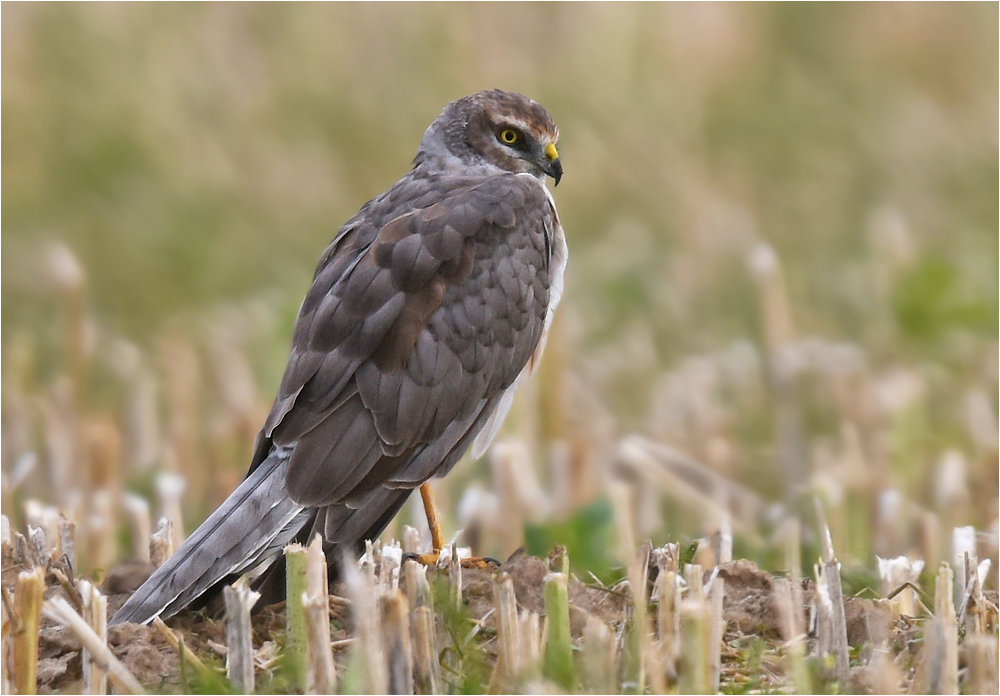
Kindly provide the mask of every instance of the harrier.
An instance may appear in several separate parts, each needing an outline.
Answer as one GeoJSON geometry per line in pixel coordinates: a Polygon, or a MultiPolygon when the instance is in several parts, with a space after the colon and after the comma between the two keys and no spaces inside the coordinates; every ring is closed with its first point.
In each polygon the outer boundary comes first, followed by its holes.
{"type": "Polygon", "coordinates": [[[420,487],[430,509],[428,478],[445,475],[470,447],[477,458],[487,449],[509,409],[517,385],[537,364],[562,288],[568,249],[546,178],[561,179],[557,126],[544,108],[524,96],[493,89],[450,102],[425,132],[411,170],[381,195],[366,203],[340,230],[322,256],[295,325],[290,356],[275,402],[257,439],[254,457],[244,482],[129,599],[111,623],[140,622],[171,616],[238,575],[274,564],[285,544],[321,533],[330,563],[382,532],[414,489],[420,487]]]}

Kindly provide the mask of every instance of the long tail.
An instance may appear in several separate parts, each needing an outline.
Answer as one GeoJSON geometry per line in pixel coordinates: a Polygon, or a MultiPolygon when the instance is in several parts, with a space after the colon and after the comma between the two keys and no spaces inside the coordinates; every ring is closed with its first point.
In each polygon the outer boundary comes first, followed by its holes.
{"type": "Polygon", "coordinates": [[[273,450],[227,499],[129,599],[110,621],[111,625],[125,622],[147,623],[157,616],[168,618],[217,588],[221,582],[261,566],[271,565],[255,584],[265,602],[276,601],[284,596],[284,558],[280,550],[294,539],[305,544],[313,533],[320,532],[326,541],[324,548],[334,569],[348,549],[358,554],[366,540],[377,537],[397,513],[412,491],[379,488],[357,509],[336,505],[318,509],[304,508],[291,500],[284,484],[290,450],[280,448],[273,450]]]}
{"type": "Polygon", "coordinates": [[[111,620],[111,625],[126,622],[147,623],[157,616],[166,618],[178,612],[226,577],[243,573],[278,553],[315,515],[315,510],[307,510],[290,499],[284,484],[289,454],[287,450],[275,449],[242,483],[229,497],[129,599],[111,620]]]}

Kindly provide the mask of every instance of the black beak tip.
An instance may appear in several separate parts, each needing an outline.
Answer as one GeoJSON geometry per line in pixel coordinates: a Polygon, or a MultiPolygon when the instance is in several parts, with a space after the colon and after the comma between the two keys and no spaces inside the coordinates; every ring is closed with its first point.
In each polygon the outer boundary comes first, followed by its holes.
{"type": "Polygon", "coordinates": [[[554,186],[558,186],[563,174],[563,168],[560,160],[558,159],[552,161],[547,172],[554,180],[554,186]]]}

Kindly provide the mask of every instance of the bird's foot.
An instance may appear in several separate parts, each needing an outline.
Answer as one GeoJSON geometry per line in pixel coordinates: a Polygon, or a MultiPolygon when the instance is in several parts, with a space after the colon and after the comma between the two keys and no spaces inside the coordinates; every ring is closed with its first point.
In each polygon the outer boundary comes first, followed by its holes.
{"type": "MultiPolygon", "coordinates": [[[[491,566],[498,567],[502,566],[501,562],[496,559],[488,557],[469,557],[460,559],[461,566],[464,568],[474,568],[485,569],[491,566]]],[[[412,560],[424,566],[437,566],[441,556],[441,552],[432,552],[434,553],[422,554],[411,553],[403,554],[402,561],[412,560]]]]}

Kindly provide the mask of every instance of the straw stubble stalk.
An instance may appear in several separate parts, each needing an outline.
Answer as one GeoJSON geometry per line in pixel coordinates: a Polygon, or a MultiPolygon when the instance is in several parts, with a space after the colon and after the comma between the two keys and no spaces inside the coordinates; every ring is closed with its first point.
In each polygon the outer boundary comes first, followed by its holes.
{"type": "Polygon", "coordinates": [[[332,693],[336,686],[335,664],[333,658],[329,620],[328,581],[327,575],[328,569],[321,536],[316,534],[306,550],[306,579],[307,591],[303,599],[303,607],[307,638],[307,670],[306,689],[307,693],[332,693]]]}
{"type": "Polygon", "coordinates": [[[496,615],[498,639],[498,658],[489,687],[490,693],[515,693],[524,685],[532,682],[540,676],[542,659],[539,616],[533,612],[525,612],[519,616],[517,610],[517,602],[511,577],[504,572],[495,586],[497,600],[496,615]]]}
{"type": "Polygon", "coordinates": [[[649,558],[651,551],[651,544],[647,541],[636,552],[629,565],[628,575],[631,601],[631,624],[625,666],[625,680],[633,684],[636,693],[643,693],[646,689],[646,667],[653,654],[647,610],[647,594],[646,590],[649,558]]]}
{"type": "Polygon", "coordinates": [[[414,608],[413,615],[414,673],[414,689],[416,693],[425,694],[439,694],[439,686],[438,663],[434,635],[434,617],[431,609],[427,605],[414,608]]]}
{"type": "Polygon", "coordinates": [[[518,654],[517,605],[512,578],[504,572],[495,586],[497,601],[496,614],[498,641],[498,657],[491,683],[491,691],[512,692],[518,669],[517,658],[518,654]]]}
{"type": "MultiPolygon", "coordinates": [[[[121,693],[132,694],[145,694],[144,690],[139,682],[111,652],[107,645],[73,609],[66,600],[60,597],[55,597],[45,602],[43,610],[46,616],[61,624],[66,625],[90,654],[92,658],[108,675],[116,690],[121,693]]],[[[34,691],[19,691],[19,693],[34,693],[34,691]]]]}
{"type": "Polygon", "coordinates": [[[306,550],[306,592],[311,598],[322,599],[324,604],[327,604],[328,588],[328,569],[326,557],[323,550],[323,543],[321,535],[315,534],[306,550]]]}
{"type": "Polygon", "coordinates": [[[688,587],[688,595],[680,604],[680,639],[681,643],[680,668],[680,692],[696,694],[710,693],[712,677],[710,650],[712,636],[711,619],[711,610],[705,595],[704,584],[704,570],[700,565],[688,564],[685,568],[685,577],[688,587]]]}
{"type": "Polygon", "coordinates": [[[673,681],[677,679],[677,662],[680,655],[680,588],[677,574],[671,570],[661,569],[657,579],[657,593],[658,599],[657,620],[659,639],[660,664],[666,680],[673,681]]]}
{"type": "Polygon", "coordinates": [[[18,573],[14,596],[20,621],[20,630],[14,637],[13,653],[14,661],[13,673],[16,690],[20,694],[37,694],[38,644],[41,607],[45,587],[44,572],[42,568],[37,567],[32,571],[18,573]]]}
{"type": "Polygon", "coordinates": [[[457,545],[453,543],[450,548],[450,552],[448,560],[448,569],[451,600],[455,608],[460,610],[463,605],[463,579],[462,564],[458,554],[458,549],[457,545]]]}
{"type": "Polygon", "coordinates": [[[850,675],[849,666],[849,651],[847,639],[843,596],[840,575],[840,563],[834,559],[817,565],[815,569],[817,580],[817,613],[818,621],[816,646],[818,654],[822,657],[829,655],[833,657],[833,667],[830,675],[842,684],[846,684],[850,675]]]}
{"type": "Polygon", "coordinates": [[[875,650],[870,666],[870,671],[872,675],[871,688],[871,693],[886,695],[904,693],[901,687],[905,682],[903,675],[886,648],[880,647],[875,650]]]}
{"type": "Polygon", "coordinates": [[[158,615],[152,621],[152,625],[174,650],[178,652],[183,661],[194,669],[202,680],[211,683],[218,682],[215,672],[201,661],[198,657],[164,622],[158,615]]]}
{"type": "Polygon", "coordinates": [[[306,694],[335,694],[337,684],[335,664],[331,644],[328,604],[325,596],[319,597],[304,595],[302,602],[308,642],[307,655],[307,663],[306,694]]]}
{"type": "Polygon", "coordinates": [[[976,535],[974,526],[963,526],[953,528],[952,541],[954,578],[958,580],[954,583],[954,605],[959,608],[964,600],[967,577],[967,556],[976,557],[976,535]]]}
{"type": "Polygon", "coordinates": [[[935,567],[940,563],[943,544],[943,535],[941,522],[938,516],[931,512],[925,511],[919,514],[919,523],[921,554],[927,568],[935,567]]]}
{"type": "Polygon", "coordinates": [[[156,489],[162,514],[170,521],[171,541],[173,548],[179,548],[185,538],[183,526],[183,519],[181,505],[182,496],[186,486],[186,481],[183,476],[167,472],[162,472],[156,478],[156,489]]]}
{"type": "Polygon", "coordinates": [[[150,536],[149,545],[149,554],[150,562],[156,567],[161,566],[172,554],[174,549],[173,542],[172,524],[168,517],[164,517],[159,520],[157,531],[150,536]]]}
{"type": "Polygon", "coordinates": [[[52,546],[58,543],[59,537],[58,521],[60,516],[58,510],[53,507],[45,505],[38,500],[30,499],[24,502],[24,516],[29,532],[29,538],[36,545],[35,536],[41,533],[39,545],[41,554],[46,557],[46,562],[53,556],[58,556],[58,546],[53,554],[52,546]]]}
{"type": "Polygon", "coordinates": [[[842,684],[846,684],[850,675],[849,654],[843,596],[840,573],[841,564],[836,560],[831,532],[827,524],[822,503],[816,498],[815,503],[822,546],[823,556],[820,563],[814,566],[816,575],[817,633],[816,649],[821,658],[832,655],[833,661],[831,676],[842,684]]]}
{"type": "Polygon", "coordinates": [[[378,564],[381,548],[381,544],[380,540],[365,540],[365,552],[362,557],[361,562],[361,569],[374,589],[378,587],[378,580],[375,572],[378,564]]]}
{"type": "Polygon", "coordinates": [[[634,549],[636,549],[634,524],[632,513],[632,494],[630,485],[620,481],[612,481],[607,488],[612,503],[614,514],[614,522],[616,533],[616,541],[615,554],[624,565],[631,565],[634,560],[634,549]]]}
{"type": "MultiPolygon", "coordinates": [[[[644,668],[644,674],[646,681],[646,688],[649,693],[666,693],[669,685],[668,676],[660,651],[656,649],[648,650],[643,656],[644,668]]],[[[658,647],[658,642],[654,647],[658,647]]]]}
{"type": "MultiPolygon", "coordinates": [[[[118,423],[111,417],[94,415],[85,420],[80,419],[81,436],[88,477],[87,484],[95,490],[106,491],[110,499],[117,501],[120,497],[123,478],[121,463],[122,439],[118,423]]],[[[109,506],[104,512],[107,516],[112,530],[118,527],[118,506],[109,506]]],[[[92,513],[97,510],[92,507],[92,513]]]]}
{"type": "Polygon", "coordinates": [[[569,574],[569,561],[567,549],[564,545],[558,544],[550,551],[547,559],[549,570],[554,573],[561,573],[567,575],[569,574]]]}
{"type": "Polygon", "coordinates": [[[572,639],[570,631],[569,603],[567,577],[565,573],[550,573],[545,579],[544,602],[546,615],[547,635],[544,664],[544,676],[571,692],[577,683],[572,654],[572,639]]]}
{"type": "Polygon", "coordinates": [[[35,567],[31,560],[27,541],[22,533],[15,531],[13,535],[13,564],[35,567]]]}
{"type": "Polygon", "coordinates": [[[687,599],[701,602],[705,600],[704,583],[704,570],[702,566],[695,564],[686,564],[684,570],[685,579],[688,589],[688,595],[687,599]]]}
{"type": "Polygon", "coordinates": [[[420,553],[421,549],[421,540],[419,530],[406,524],[403,529],[401,546],[404,554],[416,553],[420,553]]]}
{"type": "Polygon", "coordinates": [[[779,457],[784,475],[786,501],[792,501],[799,487],[808,479],[810,460],[805,450],[800,400],[793,373],[789,364],[789,353],[795,334],[782,264],[774,249],[766,244],[758,244],[748,254],[748,264],[757,282],[773,391],[779,457]]]}
{"type": "Polygon", "coordinates": [[[583,686],[589,693],[606,694],[614,693],[617,688],[616,661],[617,654],[615,636],[603,621],[593,616],[588,616],[583,635],[580,665],[580,674],[583,686]]]}
{"type": "Polygon", "coordinates": [[[411,646],[408,603],[404,594],[397,589],[383,597],[381,604],[381,626],[382,642],[386,651],[389,693],[396,694],[414,694],[414,688],[412,650],[411,646]]]}
{"type": "Polygon", "coordinates": [[[402,558],[402,550],[401,545],[397,542],[393,542],[382,546],[379,561],[378,584],[381,591],[386,592],[395,591],[399,586],[399,569],[402,558]]]}
{"type": "Polygon", "coordinates": [[[0,688],[3,694],[13,693],[10,671],[13,659],[10,651],[12,647],[9,639],[11,631],[17,631],[16,618],[8,609],[9,601],[9,596],[6,588],[2,588],[2,602],[0,602],[0,626],[10,626],[11,630],[3,630],[0,636],[0,688]]]}
{"type": "Polygon", "coordinates": [[[782,637],[786,645],[787,674],[791,675],[796,693],[804,694],[813,693],[806,657],[804,616],[800,590],[797,597],[793,590],[793,582],[783,578],[776,578],[774,584],[774,602],[779,621],[782,637]]]}
{"type": "Polygon", "coordinates": [[[62,556],[75,573],[78,567],[76,553],[76,524],[64,515],[60,514],[58,527],[59,543],[62,556]]]}
{"type": "Polygon", "coordinates": [[[413,668],[414,690],[421,694],[438,694],[438,663],[435,643],[434,620],[430,588],[426,578],[426,567],[411,560],[404,563],[404,572],[406,593],[411,611],[411,620],[414,664],[413,668]]]}
{"type": "MultiPolygon", "coordinates": [[[[975,554],[966,553],[964,560],[965,587],[959,613],[959,622],[964,624],[966,636],[987,634],[988,616],[982,590],[982,578],[980,572],[980,565],[975,554]]],[[[984,566],[988,569],[991,560],[984,560],[984,566]]],[[[982,572],[983,578],[986,573],[982,572]]]]}
{"type": "Polygon", "coordinates": [[[45,444],[48,481],[60,483],[53,492],[61,499],[60,504],[66,504],[69,490],[82,490],[91,493],[86,481],[81,480],[86,471],[81,454],[81,444],[78,434],[78,421],[73,402],[72,385],[66,375],[58,375],[47,394],[38,395],[38,411],[42,419],[42,431],[45,444]]]}
{"type": "Polygon", "coordinates": [[[0,515],[0,558],[2,558],[2,570],[5,574],[7,570],[15,564],[15,549],[11,532],[10,519],[5,515],[0,515]]]}
{"type": "Polygon", "coordinates": [[[404,564],[402,569],[403,577],[403,587],[408,599],[411,609],[423,606],[427,606],[432,603],[430,588],[426,575],[427,567],[413,559],[408,559],[404,564]]]}
{"type": "Polygon", "coordinates": [[[783,271],[780,260],[772,247],[763,243],[757,245],[751,250],[747,260],[751,271],[756,277],[759,286],[761,309],[764,318],[765,340],[770,353],[775,353],[794,338],[794,333],[783,271]]]}
{"type": "Polygon", "coordinates": [[[518,638],[517,645],[518,653],[517,664],[521,666],[518,675],[521,682],[530,690],[532,683],[537,681],[541,675],[543,653],[542,646],[544,638],[539,614],[529,611],[524,611],[517,618],[517,632],[518,638]]]}
{"type": "Polygon", "coordinates": [[[64,303],[64,328],[65,348],[70,367],[70,375],[73,386],[75,412],[80,412],[85,388],[87,371],[90,355],[87,324],[87,275],[79,261],[67,245],[61,242],[50,242],[45,247],[45,261],[48,278],[54,288],[59,292],[64,303]]]}
{"type": "Polygon", "coordinates": [[[801,536],[802,532],[800,519],[796,516],[790,516],[784,520],[780,526],[777,536],[781,538],[783,542],[784,563],[786,571],[792,574],[793,579],[801,577],[802,560],[801,555],[801,536]]]}
{"type": "Polygon", "coordinates": [[[28,524],[28,543],[29,559],[32,566],[46,568],[51,564],[52,554],[45,530],[41,527],[36,527],[28,524]]]}
{"type": "Polygon", "coordinates": [[[719,529],[713,537],[713,545],[718,539],[717,565],[728,563],[733,560],[733,541],[732,516],[728,510],[724,510],[719,523],[719,529]]]}
{"type": "Polygon", "coordinates": [[[344,561],[344,580],[351,605],[356,634],[355,642],[352,646],[352,654],[351,661],[354,678],[359,678],[360,692],[377,694],[388,693],[385,651],[381,638],[376,585],[372,575],[359,569],[354,562],[344,561]]]}
{"type": "Polygon", "coordinates": [[[680,612],[681,636],[681,659],[679,692],[687,694],[709,694],[710,668],[707,658],[707,648],[709,637],[709,613],[704,600],[686,599],[681,603],[680,612]]]}
{"type": "Polygon", "coordinates": [[[131,523],[133,544],[132,554],[138,561],[150,561],[150,545],[148,541],[152,532],[149,505],[145,498],[131,493],[123,493],[122,498],[122,503],[131,523]]]}
{"type": "Polygon", "coordinates": [[[927,628],[928,634],[925,639],[925,672],[930,693],[945,694],[958,694],[958,627],[954,604],[953,571],[947,563],[941,563],[938,574],[935,595],[935,617],[927,628]]]}
{"type": "Polygon", "coordinates": [[[721,673],[721,651],[723,639],[725,632],[726,622],[723,617],[723,607],[725,591],[725,582],[722,577],[715,575],[711,581],[711,588],[708,599],[709,615],[709,642],[710,686],[712,693],[718,692],[720,687],[721,673]]]}
{"type": "MultiPolygon", "coordinates": [[[[107,599],[95,588],[89,582],[81,581],[80,586],[83,608],[83,618],[102,642],[107,643],[107,599]]],[[[106,672],[97,664],[89,650],[83,649],[82,656],[83,679],[89,694],[106,694],[108,681],[106,672]]]]}
{"type": "Polygon", "coordinates": [[[223,591],[226,614],[226,633],[228,650],[226,657],[227,677],[239,693],[252,694],[255,687],[254,674],[252,632],[250,610],[259,598],[260,594],[250,589],[242,579],[231,586],[224,587],[223,591]]]}
{"type": "Polygon", "coordinates": [[[285,656],[286,664],[293,683],[299,691],[304,691],[306,687],[306,670],[308,637],[303,604],[308,584],[307,577],[307,556],[305,548],[301,544],[293,543],[285,547],[284,552],[286,564],[286,634],[285,656]]]}
{"type": "Polygon", "coordinates": [[[80,593],[67,576],[61,569],[53,566],[49,568],[48,573],[58,582],[60,586],[65,592],[70,602],[78,612],[82,612],[84,604],[83,598],[80,593]]]}
{"type": "Polygon", "coordinates": [[[192,337],[174,331],[161,336],[158,363],[163,376],[164,398],[167,414],[167,432],[164,439],[168,441],[164,455],[164,465],[169,471],[190,474],[192,482],[196,487],[204,477],[207,468],[202,466],[201,451],[197,444],[198,430],[196,426],[199,412],[199,400],[205,384],[201,361],[192,337]]]}
{"type": "Polygon", "coordinates": [[[967,637],[964,645],[968,662],[968,694],[983,694],[998,693],[998,643],[995,636],[979,634],[967,637]]]}

